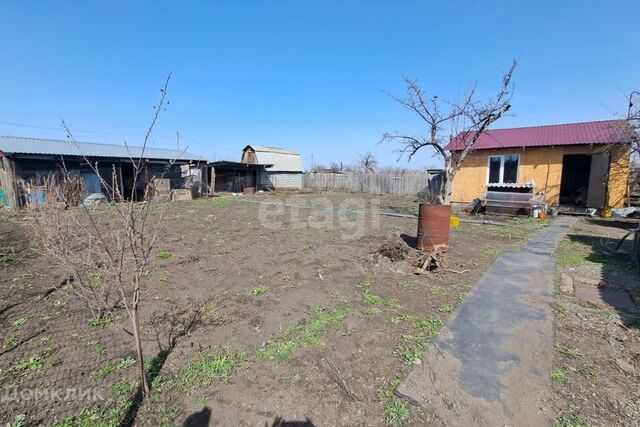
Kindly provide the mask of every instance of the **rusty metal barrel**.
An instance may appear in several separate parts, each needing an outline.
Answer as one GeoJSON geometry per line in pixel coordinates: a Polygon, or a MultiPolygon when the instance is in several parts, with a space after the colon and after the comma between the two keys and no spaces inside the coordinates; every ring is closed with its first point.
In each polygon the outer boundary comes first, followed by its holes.
{"type": "Polygon", "coordinates": [[[447,252],[449,248],[449,234],[451,210],[451,206],[443,205],[436,205],[420,204],[419,209],[417,237],[417,249],[432,252],[447,252]]]}

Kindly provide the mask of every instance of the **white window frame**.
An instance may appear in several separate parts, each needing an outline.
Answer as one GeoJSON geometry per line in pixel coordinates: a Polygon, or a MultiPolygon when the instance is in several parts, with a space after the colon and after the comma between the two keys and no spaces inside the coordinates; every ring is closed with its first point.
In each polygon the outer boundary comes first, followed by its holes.
{"type": "Polygon", "coordinates": [[[487,168],[486,181],[487,185],[494,184],[504,184],[503,180],[504,178],[504,162],[506,156],[516,156],[518,160],[517,173],[516,182],[520,181],[519,180],[520,166],[521,165],[520,160],[520,155],[515,153],[507,153],[509,154],[497,155],[489,155],[487,159],[487,168]],[[495,182],[493,183],[489,182],[490,176],[490,166],[492,158],[500,158],[500,163],[499,182],[495,182]]]}

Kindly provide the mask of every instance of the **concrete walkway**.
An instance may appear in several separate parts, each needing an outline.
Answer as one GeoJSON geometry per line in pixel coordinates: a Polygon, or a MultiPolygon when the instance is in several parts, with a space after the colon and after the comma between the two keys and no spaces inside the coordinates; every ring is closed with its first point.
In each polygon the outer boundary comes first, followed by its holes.
{"type": "Polygon", "coordinates": [[[549,395],[550,383],[549,372],[552,366],[554,334],[554,317],[550,304],[553,300],[555,263],[552,253],[576,218],[560,217],[529,240],[522,250],[503,253],[457,309],[423,357],[421,365],[416,365],[395,393],[431,413],[435,412],[437,422],[447,425],[519,426],[550,425],[552,420],[543,411],[542,400],[549,395]]]}

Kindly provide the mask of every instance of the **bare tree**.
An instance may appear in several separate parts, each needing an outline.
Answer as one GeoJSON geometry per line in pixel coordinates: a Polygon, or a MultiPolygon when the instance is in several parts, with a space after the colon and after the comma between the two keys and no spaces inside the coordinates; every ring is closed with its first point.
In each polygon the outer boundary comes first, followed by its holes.
{"type": "Polygon", "coordinates": [[[632,91],[629,96],[628,110],[627,111],[626,120],[632,130],[631,145],[631,160],[636,163],[640,161],[639,157],[640,155],[640,103],[634,102],[636,100],[640,100],[640,91],[632,91]]]}
{"type": "MultiPolygon", "coordinates": [[[[117,179],[106,179],[99,171],[98,164],[82,154],[83,161],[99,179],[102,187],[114,197],[113,216],[100,214],[100,210],[80,204],[78,209],[67,210],[55,209],[53,201],[65,206],[69,203],[63,192],[57,192],[55,197],[43,206],[37,206],[32,210],[36,235],[41,237],[43,250],[62,264],[73,280],[73,286],[91,308],[94,316],[100,317],[113,308],[113,294],[118,295],[117,302],[123,305],[130,319],[137,357],[142,398],[148,397],[149,387],[145,372],[140,327],[139,310],[141,302],[141,289],[148,270],[156,240],[162,228],[164,210],[160,209],[150,215],[151,200],[153,192],[153,179],[145,180],[145,150],[159,117],[167,102],[167,90],[171,75],[170,73],[161,89],[160,100],[154,108],[154,114],[144,137],[139,155],[133,156],[127,145],[133,170],[133,178],[131,194],[123,194],[123,189],[119,187],[117,179]],[[142,202],[136,201],[136,192],[141,186],[144,190],[142,202]]],[[[63,162],[63,182],[71,181],[72,177],[63,162]]],[[[63,120],[62,125],[70,139],[75,142],[72,132],[63,120]]],[[[173,166],[172,161],[166,168],[173,166]]]]}
{"type": "Polygon", "coordinates": [[[407,155],[409,160],[424,147],[431,147],[444,159],[445,172],[440,194],[436,195],[435,202],[439,204],[449,204],[453,179],[468,155],[473,150],[481,135],[510,109],[510,101],[513,93],[512,76],[517,64],[515,59],[503,76],[501,85],[495,97],[485,101],[476,100],[476,86],[472,87],[463,98],[462,102],[443,101],[436,94],[428,96],[415,80],[404,77],[407,88],[407,95],[403,99],[387,92],[390,97],[418,116],[426,125],[426,135],[410,135],[398,132],[384,134],[380,142],[397,141],[400,145],[400,156],[407,155]],[[455,143],[456,150],[447,152],[444,148],[451,142],[455,143]],[[452,134],[456,135],[454,139],[450,138],[452,134]]]}
{"type": "Polygon", "coordinates": [[[378,163],[377,159],[373,153],[370,152],[360,153],[358,160],[358,167],[363,171],[367,173],[373,173],[377,169],[378,163]]]}
{"type": "MultiPolygon", "coordinates": [[[[631,135],[631,155],[630,160],[632,165],[637,162],[640,166],[640,105],[633,101],[640,98],[640,91],[632,91],[629,96],[629,100],[626,121],[632,130],[631,135]]],[[[636,265],[640,265],[640,221],[637,228],[633,233],[634,242],[632,252],[632,260],[636,265]]],[[[630,182],[627,188],[629,192],[637,186],[640,187],[640,182],[630,182]]],[[[628,178],[631,179],[640,180],[640,174],[638,171],[634,171],[635,173],[628,178]]],[[[628,195],[629,201],[631,195],[628,195]]]]}

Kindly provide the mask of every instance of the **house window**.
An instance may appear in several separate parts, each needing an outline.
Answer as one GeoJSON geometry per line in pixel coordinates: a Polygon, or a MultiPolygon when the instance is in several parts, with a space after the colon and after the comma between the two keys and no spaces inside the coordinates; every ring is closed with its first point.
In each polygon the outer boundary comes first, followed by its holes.
{"type": "Polygon", "coordinates": [[[488,163],[488,184],[516,183],[518,178],[519,155],[515,154],[506,154],[508,155],[489,156],[488,163]]]}

